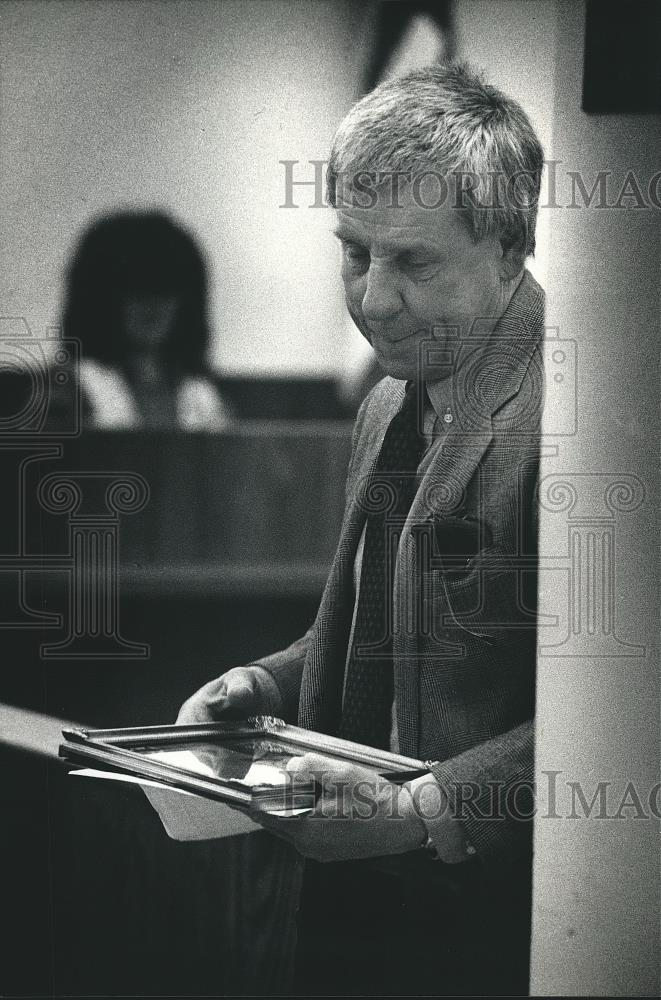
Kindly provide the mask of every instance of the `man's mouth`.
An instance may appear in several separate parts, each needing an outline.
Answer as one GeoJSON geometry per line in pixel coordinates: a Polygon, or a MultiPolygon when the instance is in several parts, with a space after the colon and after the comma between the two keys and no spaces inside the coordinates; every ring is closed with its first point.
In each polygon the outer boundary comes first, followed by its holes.
{"type": "Polygon", "coordinates": [[[397,344],[414,337],[424,336],[426,332],[424,329],[418,329],[410,332],[406,332],[395,335],[380,331],[376,331],[368,327],[370,339],[374,338],[378,339],[380,343],[393,344],[397,344]]]}

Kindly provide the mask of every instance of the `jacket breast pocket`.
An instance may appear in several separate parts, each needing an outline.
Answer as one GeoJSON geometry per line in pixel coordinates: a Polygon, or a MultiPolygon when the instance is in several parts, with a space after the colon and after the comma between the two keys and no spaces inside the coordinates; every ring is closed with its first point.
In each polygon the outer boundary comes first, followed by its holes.
{"type": "Polygon", "coordinates": [[[431,571],[432,612],[435,629],[444,633],[459,630],[493,644],[504,641],[522,628],[525,615],[522,601],[520,571],[512,557],[499,547],[491,545],[483,548],[462,562],[449,560],[431,571]]]}
{"type": "Polygon", "coordinates": [[[491,548],[493,543],[492,532],[488,523],[482,520],[465,516],[443,517],[432,524],[432,561],[435,567],[440,569],[449,576],[455,577],[462,576],[469,570],[470,564],[482,551],[491,548]]]}

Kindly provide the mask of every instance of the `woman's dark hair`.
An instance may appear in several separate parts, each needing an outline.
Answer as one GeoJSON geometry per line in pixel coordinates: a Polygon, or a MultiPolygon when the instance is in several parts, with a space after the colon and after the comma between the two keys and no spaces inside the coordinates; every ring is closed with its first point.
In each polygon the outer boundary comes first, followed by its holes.
{"type": "Polygon", "coordinates": [[[181,371],[197,374],[205,369],[209,334],[207,316],[207,277],[204,259],[193,238],[165,214],[158,212],[125,212],[105,216],[93,223],[79,241],[70,265],[63,320],[65,336],[80,339],[82,355],[120,366],[131,351],[122,330],[120,306],[123,297],[144,294],[176,295],[182,300],[171,333],[163,348],[164,361],[181,371]]]}

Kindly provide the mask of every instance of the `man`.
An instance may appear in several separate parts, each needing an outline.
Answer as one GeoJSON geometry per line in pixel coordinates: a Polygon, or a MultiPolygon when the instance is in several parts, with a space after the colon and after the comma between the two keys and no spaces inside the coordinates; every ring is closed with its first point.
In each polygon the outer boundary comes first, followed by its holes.
{"type": "MultiPolygon", "coordinates": [[[[302,915],[318,923],[322,952],[333,934],[351,928],[336,963],[326,963],[317,986],[341,992],[525,992],[528,926],[535,659],[535,491],[541,394],[539,351],[543,324],[543,293],[523,265],[533,251],[543,152],[523,109],[463,67],[432,67],[383,84],[352,108],[335,137],[326,180],[342,251],[342,273],[349,312],[388,376],[366,398],[355,425],[341,537],[316,621],[306,635],[287,649],[213,680],[184,703],[180,722],[216,720],[229,705],[285,717],[304,726],[428,761],[431,773],[403,786],[375,780],[372,773],[310,754],[291,765],[301,776],[317,776],[323,791],[312,817],[262,822],[306,857],[336,864],[311,870],[302,915]],[[368,813],[357,807],[370,789],[368,813]],[[392,950],[405,949],[405,970],[392,950]],[[333,915],[323,931],[323,910],[333,915]]],[[[310,958],[315,938],[302,924],[310,958]]]]}

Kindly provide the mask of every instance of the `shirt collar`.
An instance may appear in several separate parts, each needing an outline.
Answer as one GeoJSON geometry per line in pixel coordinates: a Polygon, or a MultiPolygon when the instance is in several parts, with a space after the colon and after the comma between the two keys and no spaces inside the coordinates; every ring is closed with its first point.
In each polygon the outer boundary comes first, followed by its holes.
{"type": "Polygon", "coordinates": [[[451,376],[445,379],[426,383],[427,397],[438,417],[442,417],[448,412],[452,413],[454,397],[453,392],[453,381],[451,376]]]}

